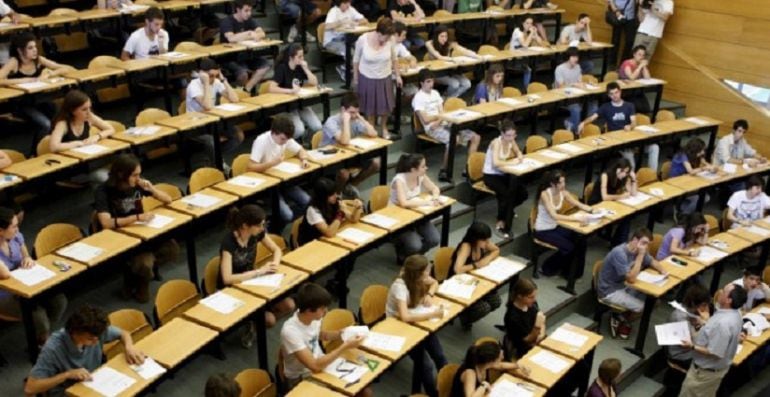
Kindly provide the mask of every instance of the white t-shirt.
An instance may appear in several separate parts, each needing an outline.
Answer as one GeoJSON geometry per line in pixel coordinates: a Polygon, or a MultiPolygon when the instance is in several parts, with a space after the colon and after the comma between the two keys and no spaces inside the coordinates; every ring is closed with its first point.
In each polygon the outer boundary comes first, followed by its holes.
{"type": "Polygon", "coordinates": [[[299,311],[296,311],[283,325],[281,329],[281,348],[284,354],[284,373],[287,379],[294,379],[309,375],[310,370],[299,361],[294,354],[306,348],[311,352],[314,358],[322,357],[323,353],[319,342],[321,327],[321,320],[312,321],[310,325],[306,325],[301,322],[298,317],[299,311]]]}
{"type": "MultiPolygon", "coordinates": [[[[770,198],[763,192],[752,199],[747,198],[746,190],[741,190],[732,194],[728,202],[728,207],[734,210],[735,217],[740,220],[750,220],[752,221],[760,219],[764,216],[764,212],[770,208],[770,198]]],[[[737,222],[732,224],[732,228],[739,226],[737,222]]]]}
{"type": "Polygon", "coordinates": [[[147,36],[144,27],[142,27],[133,32],[129,37],[124,46],[123,51],[131,54],[134,59],[143,59],[153,55],[159,55],[161,47],[167,50],[169,43],[169,35],[167,31],[162,28],[152,41],[147,36]],[[159,36],[163,37],[162,42],[159,42],[159,36]]]}
{"type": "Polygon", "coordinates": [[[510,49],[512,50],[517,49],[523,47],[524,37],[524,33],[519,27],[515,28],[512,34],[510,42],[510,49]]]}
{"type": "Polygon", "coordinates": [[[312,206],[308,206],[306,213],[306,219],[309,225],[313,226],[326,221],[324,219],[320,211],[316,207],[312,206]]]}
{"type": "Polygon", "coordinates": [[[412,56],[412,54],[411,53],[403,43],[396,43],[395,46],[396,58],[399,59],[407,58],[412,56]]]}
{"type": "Polygon", "coordinates": [[[272,137],[271,131],[267,131],[258,136],[253,143],[250,158],[253,161],[257,163],[262,163],[270,161],[276,158],[283,157],[285,151],[289,151],[292,155],[300,151],[302,148],[294,139],[290,139],[283,145],[277,144],[272,137]]]}
{"type": "MultiPolygon", "coordinates": [[[[327,25],[331,23],[342,22],[356,22],[366,18],[361,14],[351,5],[344,13],[338,6],[331,7],[328,12],[325,21],[327,25]]],[[[332,29],[326,28],[324,35],[323,46],[325,46],[332,41],[336,39],[340,39],[344,38],[344,34],[332,29]]]]}
{"type": "Polygon", "coordinates": [[[410,293],[402,278],[397,278],[391,286],[389,290],[386,305],[386,316],[391,317],[398,318],[398,301],[403,301],[409,304],[410,293]]]}
{"type": "Polygon", "coordinates": [[[373,48],[369,43],[369,38],[377,32],[370,32],[360,36],[356,43],[353,62],[358,63],[359,73],[364,76],[370,79],[382,79],[390,77],[393,71],[392,61],[395,57],[395,39],[391,39],[382,47],[378,49],[373,48]]]}
{"type": "MultiPolygon", "coordinates": [[[[664,27],[666,22],[651,12],[651,10],[642,10],[645,16],[638,28],[638,32],[643,33],[658,38],[662,38],[664,27]]],[[[661,13],[667,13],[673,15],[674,9],[674,4],[672,0],[655,0],[652,6],[653,9],[657,9],[661,13]]]]}
{"type": "MultiPolygon", "coordinates": [[[[186,89],[186,112],[202,112],[206,109],[194,98],[199,97],[203,101],[204,87],[200,78],[196,78],[189,83],[186,89]]],[[[208,104],[210,107],[214,106],[216,97],[225,92],[225,86],[220,80],[216,79],[212,85],[212,94],[210,99],[212,103],[208,104]]]]}
{"type": "Polygon", "coordinates": [[[441,109],[443,101],[438,91],[434,90],[428,93],[421,89],[414,96],[412,102],[412,107],[415,112],[419,111],[428,116],[434,116],[438,115],[441,109]]]}

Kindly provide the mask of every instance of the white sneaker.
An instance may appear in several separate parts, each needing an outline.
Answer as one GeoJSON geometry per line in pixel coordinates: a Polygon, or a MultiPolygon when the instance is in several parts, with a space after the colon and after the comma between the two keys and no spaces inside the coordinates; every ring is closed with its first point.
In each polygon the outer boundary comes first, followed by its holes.
{"type": "Polygon", "coordinates": [[[315,37],[309,32],[306,31],[305,34],[306,41],[310,43],[313,43],[317,41],[315,37]]]}
{"type": "Polygon", "coordinates": [[[335,68],[340,77],[342,81],[345,81],[345,69],[344,65],[337,65],[335,68]]]}
{"type": "Polygon", "coordinates": [[[287,36],[287,42],[290,43],[294,42],[296,39],[298,35],[298,32],[295,24],[290,27],[290,29],[287,36]]]}

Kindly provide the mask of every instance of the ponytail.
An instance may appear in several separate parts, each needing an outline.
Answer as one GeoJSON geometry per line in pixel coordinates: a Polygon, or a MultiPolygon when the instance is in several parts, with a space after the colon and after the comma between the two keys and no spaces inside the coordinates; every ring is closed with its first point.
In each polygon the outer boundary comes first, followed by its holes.
{"type": "Polygon", "coordinates": [[[499,358],[502,349],[498,343],[494,341],[484,341],[468,348],[464,361],[465,366],[469,368],[473,368],[494,362],[499,358]]]}
{"type": "Polygon", "coordinates": [[[264,210],[260,207],[252,204],[248,204],[239,209],[236,206],[230,209],[227,216],[226,225],[231,231],[236,231],[244,225],[251,226],[256,226],[262,224],[266,217],[264,210]]]}

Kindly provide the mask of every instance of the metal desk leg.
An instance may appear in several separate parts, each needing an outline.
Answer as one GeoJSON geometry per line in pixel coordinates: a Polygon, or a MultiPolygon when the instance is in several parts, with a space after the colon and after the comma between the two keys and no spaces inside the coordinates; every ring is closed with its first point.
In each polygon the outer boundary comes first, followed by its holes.
{"type": "Polygon", "coordinates": [[[713,272],[712,280],[710,288],[710,292],[713,296],[716,292],[720,287],[720,280],[721,274],[723,270],[723,263],[724,262],[720,261],[713,266],[714,271],[713,272]]]}
{"type": "MultiPolygon", "coordinates": [[[[594,156],[590,155],[588,158],[584,180],[584,187],[588,185],[588,184],[592,182],[593,174],[593,168],[594,156]]],[[[585,197],[584,200],[586,199],[585,197]]]]}
{"type": "MultiPolygon", "coordinates": [[[[582,261],[572,259],[569,264],[569,275],[566,286],[562,286],[556,287],[572,295],[576,295],[575,287],[577,271],[577,263],[582,261]]],[[[576,243],[579,244],[585,244],[588,236],[578,235],[576,243]]]]}
{"type": "Polygon", "coordinates": [[[651,117],[652,123],[655,123],[656,121],[657,114],[659,110],[662,97],[663,87],[662,85],[658,84],[655,88],[655,99],[652,111],[652,113],[651,117]]]}
{"type": "Polygon", "coordinates": [[[421,392],[422,388],[422,374],[421,374],[425,357],[425,342],[423,339],[414,349],[413,363],[412,378],[412,385],[411,390],[412,394],[417,394],[421,392]]]}
{"type": "Polygon", "coordinates": [[[647,227],[651,232],[654,230],[655,220],[655,215],[659,207],[662,210],[663,207],[654,206],[650,208],[648,216],[647,227]]]}
{"type": "Polygon", "coordinates": [[[265,318],[265,312],[267,311],[267,307],[263,307],[255,313],[254,321],[256,322],[256,334],[257,354],[260,368],[269,372],[268,354],[267,347],[267,342],[265,318]]]}
{"type": "Polygon", "coordinates": [[[715,126],[710,128],[709,136],[709,140],[707,149],[707,153],[709,153],[709,156],[712,155],[715,148],[716,139],[718,130],[718,126],[715,126]]]}
{"type": "MultiPolygon", "coordinates": [[[[174,114],[170,95],[168,90],[164,90],[164,102],[166,110],[170,114],[174,114]]],[[[170,87],[170,83],[168,68],[162,68],[161,75],[162,73],[162,79],[164,83],[164,88],[170,87]]]]}
{"type": "Polygon", "coordinates": [[[561,32],[561,14],[556,12],[555,17],[555,24],[554,37],[553,42],[556,43],[558,42],[559,36],[561,32]]]}
{"type": "Polygon", "coordinates": [[[352,52],[353,40],[354,36],[351,34],[345,34],[345,57],[344,61],[345,65],[344,84],[344,88],[348,89],[351,87],[352,75],[352,52]]]}
{"type": "MultiPolygon", "coordinates": [[[[220,136],[218,129],[218,123],[212,123],[206,128],[210,130],[212,136],[213,142],[215,168],[224,171],[223,166],[223,159],[221,147],[220,136]]],[[[224,120],[221,125],[225,128],[228,128],[228,121],[224,120]]]]}
{"type": "Polygon", "coordinates": [[[36,328],[33,320],[32,313],[35,304],[31,299],[22,298],[20,301],[22,316],[25,332],[25,337],[27,344],[27,349],[28,357],[31,363],[35,363],[39,352],[37,342],[36,328]]]}
{"type": "Polygon", "coordinates": [[[328,94],[324,94],[322,103],[323,107],[324,120],[328,119],[330,116],[330,97],[328,94]]]}
{"type": "MultiPolygon", "coordinates": [[[[594,355],[596,349],[594,348],[584,356],[584,357],[581,361],[582,366],[589,373],[592,366],[594,355]]],[[[589,386],[590,376],[583,376],[580,382],[578,392],[578,396],[582,396],[586,395],[586,392],[589,386]]],[[[587,373],[581,375],[588,375],[587,373]]]]}
{"type": "Polygon", "coordinates": [[[446,208],[442,209],[442,225],[440,245],[442,247],[448,246],[449,233],[450,229],[451,211],[451,206],[447,206],[446,208]]]}
{"type": "Polygon", "coordinates": [[[387,173],[388,169],[387,164],[388,157],[387,156],[387,147],[382,147],[384,148],[379,149],[380,162],[379,177],[379,185],[387,185],[387,173]]]}
{"type": "Polygon", "coordinates": [[[451,181],[453,178],[454,165],[456,152],[456,143],[458,132],[459,127],[453,124],[450,129],[450,135],[448,147],[448,159],[446,169],[446,173],[449,180],[451,181]]]}
{"type": "Polygon", "coordinates": [[[637,335],[637,339],[633,348],[627,348],[625,349],[641,358],[645,358],[643,350],[650,321],[656,298],[650,296],[646,296],[644,308],[637,335]]]}
{"type": "Polygon", "coordinates": [[[395,107],[393,129],[394,134],[400,135],[401,119],[402,110],[401,112],[403,88],[396,85],[395,100],[395,107]]]}
{"type": "Polygon", "coordinates": [[[191,227],[186,234],[185,241],[187,257],[188,269],[189,277],[192,283],[197,286],[199,285],[199,281],[197,273],[197,259],[195,243],[195,234],[191,227]]]}
{"type": "Polygon", "coordinates": [[[609,59],[610,48],[604,48],[602,52],[603,61],[602,64],[602,70],[601,74],[602,78],[606,75],[608,67],[609,59]]]}

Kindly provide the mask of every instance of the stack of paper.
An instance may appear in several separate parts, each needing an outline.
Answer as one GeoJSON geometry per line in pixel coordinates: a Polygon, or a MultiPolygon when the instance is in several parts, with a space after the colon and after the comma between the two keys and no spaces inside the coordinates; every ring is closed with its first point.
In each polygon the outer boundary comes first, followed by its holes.
{"type": "Polygon", "coordinates": [[[225,103],[217,106],[216,105],[216,109],[223,110],[223,111],[236,112],[245,109],[245,106],[232,103],[225,103]]]}
{"type": "Polygon", "coordinates": [[[656,196],[659,197],[663,197],[665,194],[665,192],[660,188],[651,188],[650,191],[651,194],[656,196]]]}
{"type": "Polygon", "coordinates": [[[649,133],[654,133],[659,132],[659,129],[656,128],[649,125],[643,125],[639,126],[636,126],[635,129],[641,131],[649,133]]]}
{"type": "Polygon", "coordinates": [[[526,265],[503,257],[499,257],[487,265],[473,272],[477,275],[496,282],[497,283],[501,283],[509,279],[526,267],[526,265]]]}
{"type": "Polygon", "coordinates": [[[273,274],[268,274],[249,279],[242,282],[243,285],[256,286],[274,288],[279,288],[286,274],[280,273],[271,273],[273,274]]]}
{"type": "Polygon", "coordinates": [[[91,373],[91,380],[83,382],[85,386],[95,391],[104,396],[117,396],[123,392],[137,381],[133,378],[107,366],[104,366],[91,373]]]}
{"type": "Polygon", "coordinates": [[[542,350],[530,357],[530,361],[539,366],[542,367],[551,372],[557,374],[564,372],[569,366],[569,362],[561,358],[557,355],[549,352],[545,350],[542,350]]]}
{"type": "Polygon", "coordinates": [[[356,364],[343,358],[338,357],[325,368],[324,372],[347,383],[352,383],[357,381],[366,373],[368,368],[364,366],[356,364]]]}
{"type": "Polygon", "coordinates": [[[691,341],[691,337],[689,327],[687,321],[677,322],[655,325],[655,329],[658,345],[663,346],[677,346],[681,345],[683,340],[691,341]]]}
{"type": "Polygon", "coordinates": [[[131,4],[127,4],[123,3],[120,7],[120,12],[122,13],[126,13],[141,12],[146,10],[150,7],[147,5],[131,4]]]}
{"type": "Polygon", "coordinates": [[[374,237],[374,234],[365,231],[354,227],[349,227],[337,233],[337,236],[346,241],[359,245],[363,244],[370,240],[374,237]]]}
{"type": "Polygon", "coordinates": [[[38,264],[36,264],[29,268],[18,268],[10,272],[12,277],[27,286],[33,286],[54,277],[56,273],[45,267],[38,264]]]}
{"type": "Polygon", "coordinates": [[[383,350],[395,352],[401,351],[406,341],[404,337],[376,332],[370,331],[363,343],[364,346],[375,350],[383,350]]]}
{"type": "Polygon", "coordinates": [[[311,150],[307,151],[307,153],[311,159],[316,160],[321,160],[328,159],[334,156],[334,153],[327,154],[321,151],[322,150],[314,149],[316,150],[311,150]]]}
{"type": "Polygon", "coordinates": [[[196,193],[185,197],[180,200],[189,205],[200,208],[207,208],[212,206],[220,202],[221,200],[220,198],[200,193],[196,193]]]}
{"type": "Polygon", "coordinates": [[[296,174],[302,171],[301,166],[297,164],[285,161],[284,161],[272,167],[274,170],[288,174],[296,174]]]}
{"type": "Polygon", "coordinates": [[[350,140],[350,145],[362,149],[368,149],[376,145],[376,142],[368,139],[360,138],[354,138],[350,140]]]}
{"type": "Polygon", "coordinates": [[[565,159],[569,157],[567,154],[559,152],[554,150],[548,149],[545,149],[538,151],[537,154],[546,157],[557,160],[561,160],[565,159]]]}
{"type": "Polygon", "coordinates": [[[236,298],[221,291],[220,291],[200,300],[200,303],[215,311],[225,315],[231,313],[240,307],[244,305],[244,302],[236,298]]]}
{"type": "Polygon", "coordinates": [[[744,329],[748,332],[749,336],[753,337],[757,337],[761,335],[764,331],[770,328],[770,324],[764,316],[763,314],[757,313],[747,313],[743,316],[744,324],[744,329]]]}
{"type": "Polygon", "coordinates": [[[102,145],[96,144],[91,144],[71,149],[76,152],[88,155],[94,155],[105,152],[110,149],[102,145]]]}
{"type": "Polygon", "coordinates": [[[349,326],[343,329],[341,333],[341,339],[346,342],[356,337],[360,336],[365,338],[369,336],[370,331],[368,327],[364,325],[360,326],[349,326]]]}
{"type": "Polygon", "coordinates": [[[363,220],[368,223],[381,227],[385,229],[389,229],[397,224],[398,220],[379,214],[373,213],[363,217],[363,220]]]}
{"type": "Polygon", "coordinates": [[[237,43],[245,46],[249,48],[260,46],[260,44],[258,41],[252,40],[242,40],[244,41],[240,41],[237,43]]]}
{"type": "Polygon", "coordinates": [[[579,348],[583,346],[587,342],[588,338],[587,336],[570,330],[566,327],[562,326],[555,331],[548,337],[554,340],[579,348]]]}
{"type": "Polygon", "coordinates": [[[243,175],[240,175],[235,177],[228,180],[227,181],[228,184],[249,188],[253,188],[257,187],[262,184],[264,180],[257,178],[252,177],[243,175]]]}
{"type": "Polygon", "coordinates": [[[135,222],[135,224],[145,226],[156,229],[162,229],[174,221],[174,218],[165,215],[159,214],[154,214],[151,220],[146,222],[142,221],[135,222]]]}
{"type": "Polygon", "coordinates": [[[637,275],[637,280],[644,282],[661,286],[665,285],[668,276],[667,275],[648,272],[646,271],[642,271],[637,275]]]}
{"type": "Polygon", "coordinates": [[[641,79],[636,80],[636,81],[641,84],[646,85],[661,84],[663,81],[659,79],[651,78],[643,78],[641,79]]]}
{"type": "Polygon", "coordinates": [[[745,230],[750,233],[766,237],[770,236],[770,230],[754,225],[753,225],[746,227],[745,230]]]}
{"type": "Polygon", "coordinates": [[[490,392],[489,397],[509,397],[513,396],[518,397],[531,397],[535,394],[529,389],[525,388],[526,384],[520,384],[514,383],[505,379],[495,382],[490,392]]]}
{"type": "MultiPolygon", "coordinates": [[[[419,305],[415,307],[407,310],[412,315],[416,315],[431,314],[437,311],[438,307],[436,306],[429,306],[419,305]]],[[[444,317],[448,316],[449,310],[448,308],[443,308],[444,317]]],[[[441,319],[437,318],[433,318],[429,321],[437,322],[441,319]]]]}
{"type": "Polygon", "coordinates": [[[712,180],[718,179],[720,177],[717,173],[706,170],[707,171],[702,171],[697,173],[696,175],[705,179],[712,180]]]}
{"type": "Polygon", "coordinates": [[[77,260],[81,262],[87,262],[93,259],[102,254],[103,249],[96,247],[81,242],[77,242],[68,246],[57,251],[57,253],[63,256],[71,258],[77,260]]]}
{"type": "Polygon", "coordinates": [[[619,200],[620,202],[630,206],[635,206],[639,205],[648,200],[652,197],[646,194],[641,192],[637,192],[636,194],[628,197],[624,199],[619,200]]]}
{"type": "Polygon", "coordinates": [[[474,282],[469,283],[461,280],[456,277],[454,277],[444,281],[438,288],[438,292],[444,295],[451,296],[467,300],[471,299],[476,287],[476,283],[474,282]]]}
{"type": "Polygon", "coordinates": [[[152,357],[146,357],[143,363],[139,365],[130,365],[131,369],[135,371],[139,376],[146,380],[150,380],[155,378],[167,372],[167,370],[156,362],[152,357]]]}

